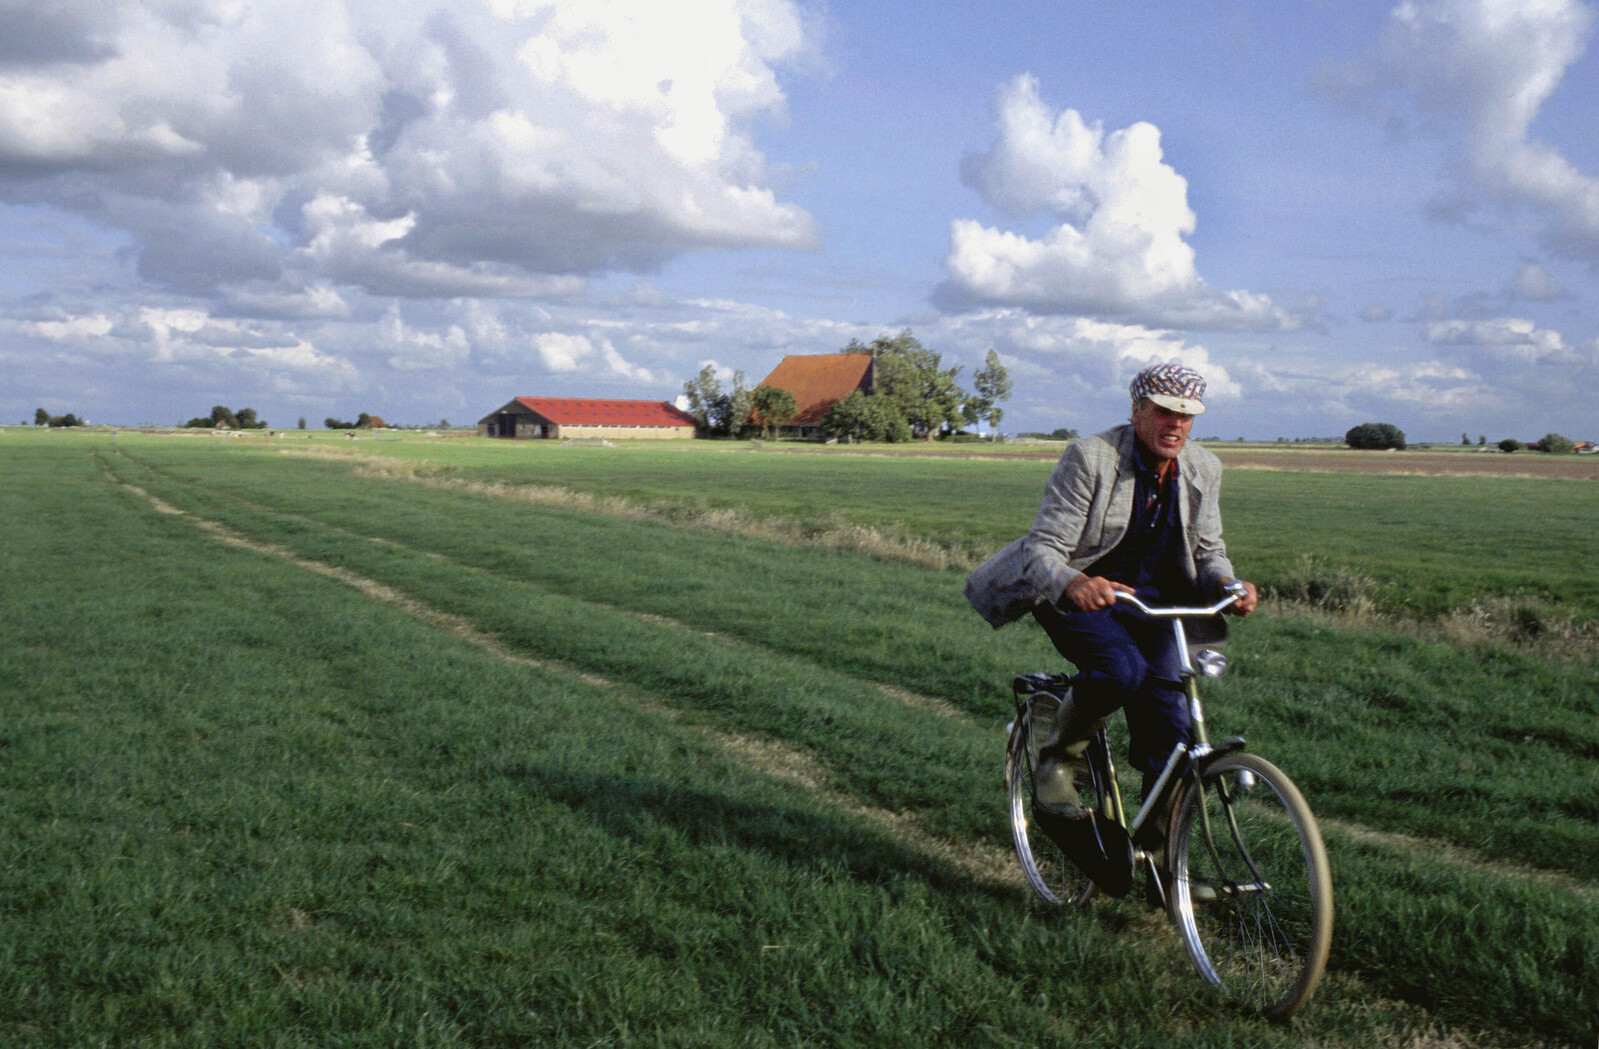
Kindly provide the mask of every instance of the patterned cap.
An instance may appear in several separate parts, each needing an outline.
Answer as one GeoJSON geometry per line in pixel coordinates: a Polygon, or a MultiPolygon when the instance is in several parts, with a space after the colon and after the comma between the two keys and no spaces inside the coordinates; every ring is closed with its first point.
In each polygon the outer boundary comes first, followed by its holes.
{"type": "Polygon", "coordinates": [[[1146,398],[1171,411],[1197,416],[1206,410],[1202,402],[1206,386],[1204,379],[1197,371],[1175,362],[1148,366],[1140,371],[1131,383],[1130,390],[1135,407],[1141,399],[1146,398]]]}

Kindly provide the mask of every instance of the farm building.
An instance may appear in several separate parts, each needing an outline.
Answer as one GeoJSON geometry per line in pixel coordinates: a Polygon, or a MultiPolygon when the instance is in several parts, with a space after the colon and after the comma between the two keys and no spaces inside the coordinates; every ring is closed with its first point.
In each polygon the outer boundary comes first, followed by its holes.
{"type": "Polygon", "coordinates": [[[518,397],[480,419],[477,426],[479,436],[527,439],[567,439],[585,437],[644,439],[670,439],[693,437],[696,424],[692,416],[663,401],[518,397]]]}
{"type": "Polygon", "coordinates": [[[873,384],[873,356],[868,353],[786,355],[777,366],[757,387],[768,386],[788,391],[795,397],[798,409],[793,419],[781,429],[784,434],[805,437],[819,436],[823,419],[834,404],[856,391],[870,392],[873,384]]]}

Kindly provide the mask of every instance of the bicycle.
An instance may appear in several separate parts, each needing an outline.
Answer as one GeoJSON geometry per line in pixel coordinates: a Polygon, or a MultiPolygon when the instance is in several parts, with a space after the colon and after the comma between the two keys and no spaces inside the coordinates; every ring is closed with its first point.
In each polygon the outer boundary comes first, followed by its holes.
{"type": "Polygon", "coordinates": [[[1065,674],[1026,674],[1012,682],[1017,715],[1009,727],[1004,773],[1014,847],[1029,886],[1046,904],[1084,906],[1101,890],[1118,898],[1128,892],[1141,865],[1178,929],[1197,970],[1208,983],[1273,1020],[1286,1020],[1311,997],[1324,972],[1332,935],[1333,907],[1330,868],[1315,818],[1299,790],[1279,768],[1245,749],[1244,737],[1235,736],[1215,746],[1209,744],[1197,679],[1221,675],[1227,658],[1210,648],[1191,655],[1185,622],[1206,620],[1226,631],[1218,615],[1238,599],[1242,587],[1206,608],[1151,608],[1131,593],[1116,597],[1141,616],[1172,621],[1190,710],[1192,745],[1177,743],[1136,815],[1128,819],[1103,721],[1095,729],[1078,764],[1075,783],[1091,818],[1077,822],[1088,848],[1073,862],[1032,820],[1034,762],[1041,739],[1034,739],[1034,720],[1052,713],[1068,678],[1065,674]],[[1167,831],[1163,845],[1144,829],[1162,827],[1167,831]]]}

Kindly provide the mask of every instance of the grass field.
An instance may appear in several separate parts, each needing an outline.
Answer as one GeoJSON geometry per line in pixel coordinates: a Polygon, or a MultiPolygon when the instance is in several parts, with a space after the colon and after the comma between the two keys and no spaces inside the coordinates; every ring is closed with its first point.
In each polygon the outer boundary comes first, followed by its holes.
{"type": "Polygon", "coordinates": [[[1296,778],[1325,824],[1340,906],[1330,982],[1290,1029],[1259,1025],[1202,992],[1170,927],[1131,898],[1066,915],[1030,904],[1009,860],[998,773],[1010,674],[1057,663],[1030,624],[992,633],[963,604],[963,571],[805,541],[851,525],[970,553],[1027,526],[1048,462],[941,460],[412,441],[284,455],[290,443],[10,432],[0,440],[5,645],[0,652],[0,820],[0,1045],[1592,1045],[1598,1033],[1599,665],[1583,646],[1543,647],[1539,630],[1592,620],[1592,485],[1556,479],[1391,477],[1239,468],[1228,473],[1226,515],[1235,558],[1286,595],[1337,583],[1376,603],[1367,619],[1280,602],[1235,630],[1232,673],[1206,693],[1214,733],[1239,732],[1296,778]],[[1509,640],[1414,629],[1494,598],[1521,612],[1522,635],[1509,640]],[[799,523],[779,541],[712,526],[716,513],[799,523]],[[585,510],[527,502],[528,485],[625,500],[585,510]]]}

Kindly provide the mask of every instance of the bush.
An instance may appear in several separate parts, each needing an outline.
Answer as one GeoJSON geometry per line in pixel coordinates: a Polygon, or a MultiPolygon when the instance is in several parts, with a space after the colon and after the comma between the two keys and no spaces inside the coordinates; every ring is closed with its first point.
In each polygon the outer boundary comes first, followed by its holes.
{"type": "Polygon", "coordinates": [[[268,424],[263,420],[259,420],[255,409],[247,407],[235,412],[224,405],[215,405],[209,416],[192,418],[183,424],[183,428],[217,428],[233,430],[256,429],[264,429],[268,424]]]}
{"type": "Polygon", "coordinates": [[[1575,446],[1573,441],[1561,435],[1554,433],[1549,433],[1539,440],[1538,446],[1541,451],[1554,454],[1568,454],[1575,451],[1575,446]]]}
{"type": "Polygon", "coordinates": [[[1403,449],[1407,446],[1404,433],[1390,423],[1364,423],[1350,429],[1345,436],[1345,442],[1349,447],[1357,449],[1403,449]]]}
{"type": "Polygon", "coordinates": [[[1508,453],[1515,452],[1525,447],[1520,441],[1512,438],[1507,438],[1500,441],[1497,446],[1501,451],[1508,453]]]}
{"type": "Polygon", "coordinates": [[[836,403],[825,415],[822,425],[829,438],[857,441],[907,442],[913,438],[911,425],[887,398],[856,390],[836,403]]]}

